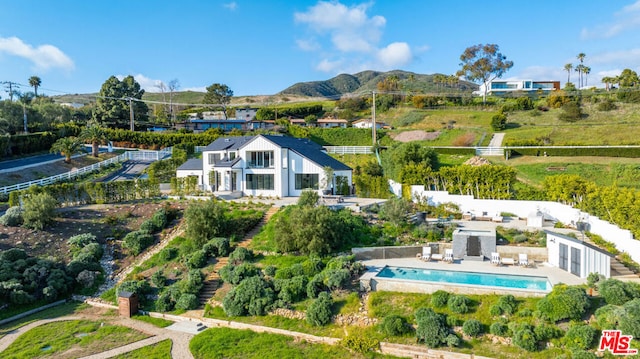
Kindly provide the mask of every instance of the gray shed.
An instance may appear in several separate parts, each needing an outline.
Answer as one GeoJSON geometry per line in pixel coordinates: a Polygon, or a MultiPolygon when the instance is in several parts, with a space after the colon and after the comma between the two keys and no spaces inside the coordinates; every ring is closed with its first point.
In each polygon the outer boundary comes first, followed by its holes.
{"type": "Polygon", "coordinates": [[[495,230],[482,230],[456,229],[453,234],[453,246],[452,244],[454,258],[460,258],[470,260],[478,260],[482,261],[485,258],[491,259],[491,252],[496,252],[496,234],[495,230]]]}

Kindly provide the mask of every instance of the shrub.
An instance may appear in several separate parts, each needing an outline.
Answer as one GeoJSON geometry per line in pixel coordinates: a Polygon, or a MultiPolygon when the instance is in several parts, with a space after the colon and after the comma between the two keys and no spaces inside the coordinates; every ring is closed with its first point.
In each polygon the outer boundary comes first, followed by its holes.
{"type": "Polygon", "coordinates": [[[85,234],[81,234],[70,237],[67,241],[68,244],[77,248],[82,248],[92,243],[96,242],[96,236],[91,233],[83,233],[85,234]]]}
{"type": "Polygon", "coordinates": [[[143,280],[138,281],[132,280],[134,281],[126,281],[121,283],[116,289],[116,297],[120,297],[120,292],[125,291],[137,294],[139,298],[144,299],[145,295],[150,292],[150,287],[147,282],[143,280]]]}
{"type": "Polygon", "coordinates": [[[557,118],[562,121],[569,122],[575,122],[582,119],[583,115],[582,110],[579,103],[575,101],[570,101],[562,106],[562,111],[557,118]]]}
{"type": "Polygon", "coordinates": [[[263,270],[264,274],[268,276],[272,277],[276,274],[277,268],[276,266],[272,265],[267,265],[263,270]]]}
{"type": "Polygon", "coordinates": [[[236,266],[230,263],[219,271],[219,274],[223,281],[231,284],[236,285],[245,279],[251,277],[259,275],[259,269],[252,264],[248,263],[243,263],[236,266]]]}
{"type": "Polygon", "coordinates": [[[167,278],[164,275],[162,270],[158,270],[152,274],[151,277],[151,282],[154,286],[158,288],[162,288],[165,286],[167,278]]]}
{"type": "Polygon", "coordinates": [[[626,291],[627,283],[626,283],[616,279],[607,279],[598,283],[598,291],[608,304],[617,305],[621,305],[625,303],[631,299],[627,290],[626,291]]]}
{"type": "Polygon", "coordinates": [[[528,325],[523,325],[514,332],[513,343],[523,349],[529,351],[533,351],[537,350],[537,340],[532,327],[528,325]]]}
{"type": "Polygon", "coordinates": [[[5,214],[0,217],[0,224],[4,226],[18,226],[23,223],[22,210],[19,206],[14,206],[6,210],[5,214]]]}
{"type": "Polygon", "coordinates": [[[574,359],[597,359],[598,357],[597,355],[591,352],[579,349],[575,350],[571,350],[571,358],[574,359]]]}
{"type": "Polygon", "coordinates": [[[469,312],[469,300],[466,296],[462,295],[454,295],[449,298],[447,305],[449,310],[455,313],[462,314],[469,312]]]}
{"type": "Polygon", "coordinates": [[[340,341],[340,344],[349,349],[359,353],[367,353],[371,351],[377,351],[380,345],[379,341],[374,338],[370,338],[362,335],[355,335],[351,334],[346,336],[345,338],[340,341]]]}
{"type": "Polygon", "coordinates": [[[510,315],[515,313],[517,306],[517,302],[514,296],[509,294],[502,296],[498,299],[497,303],[493,305],[490,309],[490,315],[500,315],[505,314],[510,315]]]}
{"type": "Polygon", "coordinates": [[[171,300],[171,295],[167,292],[160,294],[155,302],[155,307],[156,311],[161,312],[167,312],[173,310],[175,306],[175,302],[171,300]]]}
{"type": "Polygon", "coordinates": [[[446,306],[449,299],[450,293],[442,290],[437,290],[432,294],[431,301],[431,305],[437,308],[440,308],[446,306]]]}
{"type": "Polygon", "coordinates": [[[624,304],[621,309],[619,315],[619,324],[618,329],[622,330],[626,334],[631,335],[635,338],[640,338],[640,298],[636,298],[624,304]]]}
{"type": "Polygon", "coordinates": [[[600,329],[615,329],[617,325],[619,312],[618,314],[619,306],[608,304],[597,309],[594,314],[596,318],[596,323],[600,329]]]}
{"type": "Polygon", "coordinates": [[[239,263],[250,260],[253,258],[253,252],[250,250],[246,248],[242,247],[238,247],[230,254],[229,259],[229,261],[233,263],[239,263]]]}
{"type": "Polygon", "coordinates": [[[141,231],[139,230],[128,233],[123,240],[123,247],[127,249],[132,255],[136,256],[153,243],[154,237],[146,231],[141,231]]]}
{"type": "Polygon", "coordinates": [[[306,314],[306,318],[307,322],[315,326],[323,326],[329,323],[331,319],[332,314],[331,309],[333,302],[330,296],[327,292],[323,292],[318,295],[318,297],[308,308],[306,314]]]}
{"type": "Polygon", "coordinates": [[[349,270],[345,269],[330,269],[325,271],[325,278],[326,278],[325,282],[326,286],[333,290],[341,289],[348,284],[350,278],[350,274],[349,270]]]}
{"type": "Polygon", "coordinates": [[[99,272],[87,270],[83,270],[77,275],[76,280],[79,284],[86,288],[89,288],[93,286],[99,272]]]}
{"type": "Polygon", "coordinates": [[[561,337],[565,333],[561,329],[554,325],[544,324],[544,323],[535,327],[534,332],[538,341],[548,341],[548,340],[561,337]]]}
{"type": "Polygon", "coordinates": [[[104,252],[103,247],[99,244],[94,242],[87,245],[83,248],[80,251],[76,256],[75,255],[73,259],[84,263],[97,262],[100,260],[104,252]]]}
{"type": "Polygon", "coordinates": [[[180,296],[180,297],[176,303],[175,306],[176,309],[187,310],[193,309],[197,308],[198,304],[198,299],[196,295],[194,294],[189,293],[185,293],[180,296]]]}
{"type": "Polygon", "coordinates": [[[506,115],[502,113],[498,113],[498,114],[493,115],[491,121],[491,128],[495,131],[501,131],[505,129],[506,127],[507,121],[507,117],[506,115]]]}
{"type": "Polygon", "coordinates": [[[448,329],[441,314],[436,313],[430,308],[421,308],[416,311],[415,315],[416,323],[417,323],[416,334],[418,341],[423,341],[428,347],[437,347],[443,344],[448,333],[448,329]]]}
{"type": "Polygon", "coordinates": [[[590,305],[587,295],[584,289],[576,286],[570,286],[559,284],[553,287],[552,292],[548,294],[537,303],[537,308],[542,315],[554,322],[565,319],[578,319],[583,315],[590,305]]]}
{"type": "Polygon", "coordinates": [[[225,215],[226,210],[224,206],[215,200],[210,201],[197,201],[193,203],[186,209],[184,214],[186,225],[186,236],[194,240],[198,248],[208,241],[208,239],[223,235],[228,232],[229,228],[230,222],[225,215]]]}
{"type": "Polygon", "coordinates": [[[41,230],[53,220],[55,213],[55,209],[58,203],[52,196],[47,193],[39,193],[37,194],[33,194],[29,196],[24,200],[23,211],[22,215],[25,227],[37,230],[41,230]]]}
{"type": "Polygon", "coordinates": [[[451,315],[447,315],[445,321],[447,326],[450,327],[455,327],[460,326],[463,324],[463,320],[457,317],[451,315]]]}
{"type": "Polygon", "coordinates": [[[490,333],[494,335],[500,336],[504,336],[503,337],[507,335],[509,331],[507,324],[503,322],[495,322],[491,324],[490,329],[490,333]]]}
{"type": "Polygon", "coordinates": [[[164,248],[159,252],[159,256],[161,260],[167,262],[175,258],[178,254],[178,249],[176,248],[171,247],[169,248],[164,248]]]}
{"type": "Polygon", "coordinates": [[[208,258],[206,253],[205,250],[201,250],[194,252],[189,258],[187,262],[187,266],[191,269],[195,269],[204,267],[207,263],[208,258]]]}
{"type": "Polygon", "coordinates": [[[325,291],[328,289],[324,283],[324,276],[321,274],[317,274],[307,283],[306,294],[307,292],[307,297],[312,298],[316,298],[320,293],[325,291]]]}
{"type": "Polygon", "coordinates": [[[597,286],[598,284],[606,279],[603,275],[598,273],[593,272],[588,274],[587,279],[587,284],[589,288],[596,288],[596,284],[597,286]]]}
{"type": "Polygon", "coordinates": [[[274,282],[274,287],[276,292],[278,292],[278,298],[287,303],[294,303],[304,299],[306,295],[307,277],[303,276],[297,276],[290,279],[276,279],[274,282]]]}
{"type": "Polygon", "coordinates": [[[449,334],[445,339],[445,341],[446,345],[450,348],[456,347],[460,345],[460,338],[455,334],[449,334]]]}
{"type": "Polygon", "coordinates": [[[513,237],[514,242],[517,243],[522,243],[527,241],[527,236],[523,234],[518,234],[513,237]]]}
{"type": "Polygon", "coordinates": [[[469,336],[474,337],[475,337],[482,333],[482,325],[478,320],[474,319],[470,319],[466,321],[465,321],[462,328],[464,333],[469,336]]]}
{"type": "Polygon", "coordinates": [[[302,262],[302,268],[305,276],[311,277],[322,271],[324,267],[324,262],[323,264],[322,259],[316,256],[309,256],[309,258],[302,262]]]}
{"type": "Polygon", "coordinates": [[[221,237],[217,237],[208,241],[203,248],[207,250],[207,252],[210,256],[223,257],[228,256],[230,252],[230,243],[228,238],[221,237]]]}
{"type": "Polygon", "coordinates": [[[605,98],[601,103],[599,103],[597,107],[598,111],[609,111],[617,109],[617,106],[613,100],[609,98],[605,98]]]}
{"type": "Polygon", "coordinates": [[[237,286],[231,289],[223,299],[223,308],[226,314],[230,316],[237,316],[252,315],[256,316],[265,315],[274,303],[275,298],[275,294],[269,283],[262,278],[257,276],[253,276],[244,280],[237,286]]]}
{"type": "Polygon", "coordinates": [[[587,325],[579,324],[580,325],[575,325],[569,328],[565,335],[563,341],[567,348],[574,349],[580,349],[584,350],[588,349],[592,347],[597,335],[597,330],[592,327],[587,325]]]}
{"type": "Polygon", "coordinates": [[[311,190],[303,190],[297,202],[297,205],[302,206],[316,206],[319,200],[320,199],[318,194],[317,191],[311,190]]]}
{"type": "Polygon", "coordinates": [[[383,318],[381,325],[382,332],[389,336],[399,336],[404,334],[408,332],[408,326],[407,322],[405,318],[398,315],[390,315],[383,318]]]}

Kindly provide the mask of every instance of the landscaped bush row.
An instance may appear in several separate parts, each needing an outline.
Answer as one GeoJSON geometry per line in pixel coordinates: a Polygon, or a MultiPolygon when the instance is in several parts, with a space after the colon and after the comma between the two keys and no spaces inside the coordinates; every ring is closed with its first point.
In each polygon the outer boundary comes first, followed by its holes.
{"type": "Polygon", "coordinates": [[[212,130],[197,134],[189,133],[174,133],[144,132],[134,132],[122,129],[107,129],[107,138],[114,143],[115,146],[130,147],[149,148],[155,150],[180,144],[186,144],[198,146],[206,146],[222,135],[223,131],[212,130]]]}
{"type": "MultiPolygon", "coordinates": [[[[611,157],[622,157],[635,158],[640,157],[640,148],[622,147],[615,147],[607,148],[603,147],[585,148],[563,148],[539,146],[535,144],[531,144],[532,148],[512,148],[505,150],[508,158],[520,155],[527,156],[542,156],[546,153],[547,156],[588,156],[611,157]]],[[[528,144],[509,143],[508,146],[527,146],[528,144]]]]}
{"type": "Polygon", "coordinates": [[[20,205],[20,196],[42,193],[47,193],[57,200],[60,205],[67,206],[86,204],[93,204],[114,203],[138,199],[152,198],[158,196],[160,192],[158,183],[146,180],[130,180],[128,181],[96,182],[64,183],[55,184],[42,187],[38,186],[31,186],[28,190],[15,191],[11,192],[9,198],[9,206],[15,206],[20,205]]]}
{"type": "Polygon", "coordinates": [[[139,230],[128,233],[123,240],[123,247],[127,249],[134,256],[139,254],[152,244],[154,241],[154,234],[159,232],[165,228],[175,216],[175,211],[167,207],[166,208],[162,208],[153,214],[151,218],[145,221],[140,225],[139,230]]]}
{"type": "Polygon", "coordinates": [[[52,144],[59,138],[54,132],[39,132],[35,133],[23,134],[7,136],[0,136],[0,158],[6,156],[18,156],[38,152],[49,151],[52,144]]]}

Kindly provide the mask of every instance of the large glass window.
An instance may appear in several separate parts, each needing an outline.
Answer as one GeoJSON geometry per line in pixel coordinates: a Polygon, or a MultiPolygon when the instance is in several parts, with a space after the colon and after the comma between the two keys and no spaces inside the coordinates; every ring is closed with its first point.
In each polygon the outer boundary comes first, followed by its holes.
{"type": "Polygon", "coordinates": [[[209,153],[208,158],[208,162],[210,165],[214,165],[216,162],[220,161],[221,156],[219,155],[221,154],[213,153],[209,153]]]}
{"type": "Polygon", "coordinates": [[[580,258],[581,250],[577,248],[571,247],[571,268],[570,272],[575,275],[580,276],[580,269],[581,263],[580,258]]]}
{"type": "Polygon", "coordinates": [[[295,174],[295,190],[310,189],[319,189],[319,174],[295,174]]]}
{"type": "Polygon", "coordinates": [[[274,174],[246,174],[246,190],[274,190],[274,174]]]}
{"type": "Polygon", "coordinates": [[[253,168],[274,168],[274,151],[263,151],[257,152],[247,152],[248,167],[253,168]]]}

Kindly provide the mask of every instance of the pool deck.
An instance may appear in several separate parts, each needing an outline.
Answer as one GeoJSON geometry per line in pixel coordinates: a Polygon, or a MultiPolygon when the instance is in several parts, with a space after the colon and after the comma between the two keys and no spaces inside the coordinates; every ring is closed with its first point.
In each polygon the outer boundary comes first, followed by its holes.
{"type": "MultiPolygon", "coordinates": [[[[547,277],[552,285],[563,283],[570,285],[584,284],[587,280],[578,277],[560,269],[544,263],[535,263],[533,267],[507,266],[497,266],[489,262],[456,260],[452,263],[448,263],[439,261],[423,261],[417,258],[399,258],[395,259],[387,259],[367,260],[361,262],[367,267],[367,272],[360,277],[361,283],[369,281],[375,277],[378,272],[386,266],[418,268],[421,269],[437,269],[442,270],[487,273],[547,277]]],[[[461,289],[461,285],[441,283],[437,286],[430,286],[429,288],[439,289],[443,286],[457,291],[461,289]]],[[[486,287],[486,292],[495,292],[496,287],[486,287]]],[[[481,286],[472,286],[478,289],[471,292],[482,292],[481,286]]],[[[419,281],[405,281],[413,283],[412,287],[416,287],[419,281]]],[[[545,293],[538,291],[535,293],[531,291],[531,295],[540,295],[545,293]]],[[[527,291],[522,291],[521,295],[527,295],[527,291]]],[[[423,291],[416,288],[416,291],[423,291]]],[[[402,288],[398,285],[396,288],[402,288]]],[[[507,291],[510,289],[503,289],[507,291]]]]}

